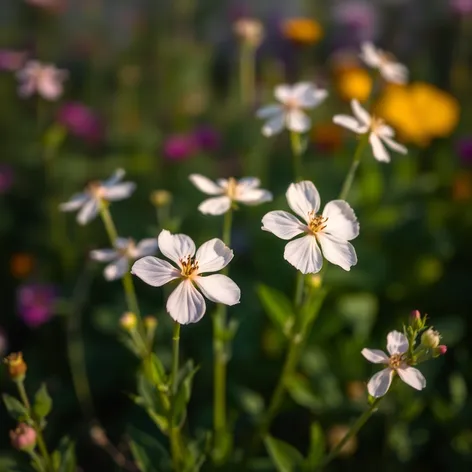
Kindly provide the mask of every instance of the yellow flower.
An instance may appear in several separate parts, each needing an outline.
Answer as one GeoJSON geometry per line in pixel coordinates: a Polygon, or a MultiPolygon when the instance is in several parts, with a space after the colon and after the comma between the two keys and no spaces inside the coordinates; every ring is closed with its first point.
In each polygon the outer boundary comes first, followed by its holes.
{"type": "Polygon", "coordinates": [[[342,99],[347,100],[357,99],[361,102],[365,102],[370,95],[372,88],[372,78],[366,70],[359,68],[352,68],[341,71],[337,76],[336,83],[338,92],[342,99]]]}
{"type": "Polygon", "coordinates": [[[458,124],[460,111],[459,103],[454,97],[430,84],[418,82],[405,86],[399,86],[391,85],[386,88],[376,107],[376,113],[382,117],[391,125],[396,128],[403,139],[421,146],[426,146],[435,138],[449,136],[458,124]]]}
{"type": "Polygon", "coordinates": [[[320,24],[313,20],[306,18],[293,18],[284,21],[282,25],[282,34],[288,39],[295,42],[305,44],[313,44],[319,41],[323,35],[323,30],[320,24]]]}

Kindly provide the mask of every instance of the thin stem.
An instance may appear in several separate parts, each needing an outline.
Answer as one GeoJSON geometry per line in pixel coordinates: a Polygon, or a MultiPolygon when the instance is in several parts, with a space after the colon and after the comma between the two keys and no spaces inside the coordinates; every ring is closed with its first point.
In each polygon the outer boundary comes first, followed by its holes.
{"type": "Polygon", "coordinates": [[[298,310],[302,304],[304,291],[304,275],[299,271],[297,271],[296,287],[295,296],[295,308],[298,310]]]}
{"type": "Polygon", "coordinates": [[[291,145],[293,156],[293,172],[295,181],[298,181],[302,179],[302,156],[303,150],[302,145],[301,134],[290,130],[290,137],[291,145]]]}
{"type": "Polygon", "coordinates": [[[319,469],[323,469],[327,465],[334,459],[337,457],[345,445],[352,437],[356,435],[359,431],[370,418],[375,411],[378,404],[385,397],[381,397],[375,399],[372,403],[369,409],[364,412],[355,422],[340,442],[333,449],[326,457],[323,461],[319,467],[319,469]]]}
{"type": "Polygon", "coordinates": [[[179,435],[179,426],[174,424],[175,419],[174,416],[175,402],[177,390],[177,385],[179,365],[179,353],[180,331],[180,324],[175,321],[173,330],[172,359],[172,366],[170,384],[172,401],[171,402],[170,410],[169,433],[172,455],[173,466],[175,471],[180,471],[181,455],[179,435]]]}
{"type": "Polygon", "coordinates": [[[240,55],[240,85],[241,103],[245,106],[250,106],[254,103],[255,91],[255,50],[253,46],[244,42],[241,44],[240,55]]]}
{"type": "Polygon", "coordinates": [[[339,197],[340,200],[346,200],[350,190],[358,167],[364,150],[368,142],[369,134],[367,133],[361,137],[356,148],[351,166],[345,179],[339,197]]]}

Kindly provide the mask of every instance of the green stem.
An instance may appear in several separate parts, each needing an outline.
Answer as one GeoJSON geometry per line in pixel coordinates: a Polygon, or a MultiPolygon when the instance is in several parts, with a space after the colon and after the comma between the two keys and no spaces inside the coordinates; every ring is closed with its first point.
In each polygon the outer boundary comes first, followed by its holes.
{"type": "Polygon", "coordinates": [[[250,106],[254,103],[255,93],[255,50],[253,46],[244,42],[241,44],[240,55],[240,85],[241,103],[245,106],[250,106]]]}
{"type": "Polygon", "coordinates": [[[299,271],[297,271],[296,287],[294,304],[295,302],[295,308],[298,310],[302,304],[304,291],[304,286],[305,278],[303,274],[299,271]]]}
{"type": "Polygon", "coordinates": [[[340,442],[333,449],[325,458],[321,464],[318,469],[322,469],[338,456],[347,442],[354,436],[355,436],[364,425],[370,418],[376,410],[376,408],[379,403],[384,397],[380,397],[375,399],[372,403],[369,409],[364,412],[355,422],[340,442]]]}
{"type": "Polygon", "coordinates": [[[303,152],[302,145],[301,134],[290,130],[290,137],[291,145],[293,156],[293,170],[295,182],[296,181],[302,180],[302,150],[303,152]]]}
{"type": "Polygon", "coordinates": [[[42,472],[46,472],[44,467],[43,462],[38,454],[33,450],[34,451],[28,451],[28,453],[33,461],[34,461],[36,465],[39,469],[42,472]]]}
{"type": "Polygon", "coordinates": [[[369,133],[365,133],[367,134],[362,135],[360,139],[356,148],[351,166],[345,179],[339,197],[340,200],[346,200],[350,190],[358,167],[364,150],[368,142],[369,137],[369,133]]]}
{"type": "Polygon", "coordinates": [[[172,402],[171,400],[170,410],[169,433],[174,471],[179,471],[181,462],[181,452],[179,434],[179,426],[174,424],[175,419],[174,416],[175,402],[177,391],[177,385],[179,365],[179,353],[180,331],[180,325],[178,322],[174,322],[172,352],[172,366],[170,384],[172,402]]]}

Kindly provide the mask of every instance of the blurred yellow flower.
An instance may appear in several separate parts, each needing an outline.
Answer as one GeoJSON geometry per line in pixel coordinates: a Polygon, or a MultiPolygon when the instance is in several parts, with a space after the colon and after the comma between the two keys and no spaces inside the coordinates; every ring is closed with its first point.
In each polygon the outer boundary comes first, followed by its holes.
{"type": "Polygon", "coordinates": [[[336,81],[337,90],[341,98],[349,101],[353,99],[356,99],[361,102],[365,102],[369,98],[372,88],[372,78],[368,72],[361,68],[349,68],[351,69],[346,69],[337,74],[336,81]]]}
{"type": "Polygon", "coordinates": [[[295,42],[305,44],[313,44],[319,41],[323,35],[323,30],[320,24],[314,20],[306,18],[293,18],[284,21],[282,25],[282,34],[288,39],[295,42]]]}
{"type": "Polygon", "coordinates": [[[397,129],[403,140],[414,143],[420,146],[427,146],[433,138],[449,136],[458,124],[460,111],[460,107],[456,98],[444,91],[430,84],[418,82],[405,86],[389,85],[376,106],[376,113],[397,129]]]}

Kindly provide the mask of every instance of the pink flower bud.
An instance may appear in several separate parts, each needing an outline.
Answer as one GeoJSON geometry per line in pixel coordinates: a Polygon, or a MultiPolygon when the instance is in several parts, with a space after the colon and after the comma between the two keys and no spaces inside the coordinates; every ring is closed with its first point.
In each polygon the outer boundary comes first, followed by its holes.
{"type": "Polygon", "coordinates": [[[10,431],[10,437],[12,446],[17,450],[26,451],[30,450],[31,451],[35,448],[36,444],[36,431],[30,426],[24,423],[20,423],[15,430],[10,431]]]}
{"type": "Polygon", "coordinates": [[[421,315],[419,311],[420,310],[414,310],[411,312],[411,316],[412,320],[419,320],[421,319],[421,315]]]}
{"type": "Polygon", "coordinates": [[[439,345],[438,347],[438,351],[440,355],[445,355],[447,351],[447,346],[445,345],[439,345]]]}

